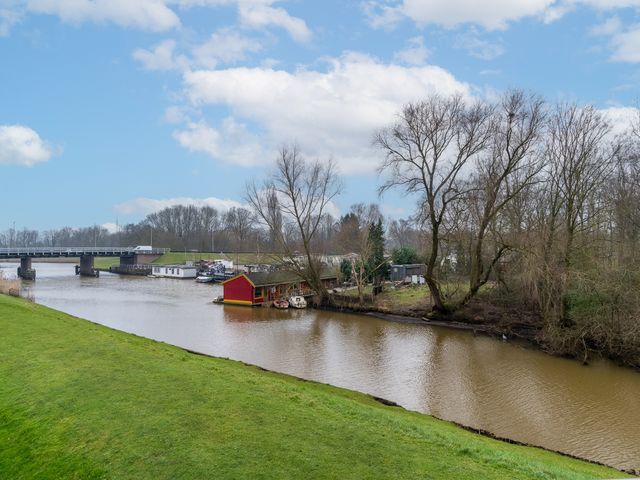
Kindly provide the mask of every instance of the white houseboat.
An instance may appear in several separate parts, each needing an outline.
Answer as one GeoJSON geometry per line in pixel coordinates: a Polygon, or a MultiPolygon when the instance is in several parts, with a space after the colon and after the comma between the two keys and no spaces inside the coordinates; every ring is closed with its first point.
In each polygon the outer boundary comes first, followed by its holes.
{"type": "Polygon", "coordinates": [[[197,267],[193,266],[183,265],[154,265],[152,269],[152,276],[157,277],[175,278],[182,279],[191,279],[196,278],[197,274],[197,267]]]}

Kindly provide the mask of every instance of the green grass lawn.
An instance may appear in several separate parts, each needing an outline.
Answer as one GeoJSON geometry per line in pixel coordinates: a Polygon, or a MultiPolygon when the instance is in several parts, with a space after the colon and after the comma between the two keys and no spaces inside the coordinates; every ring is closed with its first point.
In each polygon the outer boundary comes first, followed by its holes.
{"type": "MultiPolygon", "coordinates": [[[[184,264],[188,261],[196,262],[200,260],[205,260],[224,259],[233,261],[234,263],[247,264],[270,264],[275,262],[275,259],[269,254],[242,253],[238,254],[232,253],[191,252],[184,252],[174,251],[164,254],[152,262],[155,264],[184,264]]],[[[113,265],[119,265],[119,257],[98,257],[94,259],[94,268],[108,268],[113,265]]]]}
{"type": "MultiPolygon", "coordinates": [[[[119,263],[119,258],[117,257],[96,257],[98,258],[94,258],[94,268],[108,268],[113,265],[118,265],[119,263]]],[[[75,263],[79,263],[79,261],[75,263]]]]}
{"type": "MultiPolygon", "coordinates": [[[[417,285],[409,284],[396,287],[387,282],[384,286],[383,291],[375,299],[376,306],[392,310],[400,311],[404,309],[413,308],[420,308],[427,309],[431,304],[431,299],[429,289],[427,285],[417,285]]],[[[451,281],[441,283],[442,294],[444,295],[446,303],[451,304],[461,301],[464,296],[468,291],[468,283],[460,281],[457,282],[451,281]]],[[[357,300],[358,294],[357,288],[352,288],[341,293],[357,300]]],[[[364,294],[370,296],[372,293],[372,285],[366,285],[363,290],[364,294]]],[[[493,285],[487,284],[480,288],[479,294],[481,294],[491,289],[493,285]]]]}
{"type": "Polygon", "coordinates": [[[394,478],[417,479],[540,479],[617,478],[625,476],[619,472],[537,449],[511,445],[477,435],[431,417],[383,405],[362,394],[267,372],[235,362],[190,354],[176,347],[121,333],[26,301],[0,295],[0,479],[305,479],[320,478],[343,479],[394,478]]]}

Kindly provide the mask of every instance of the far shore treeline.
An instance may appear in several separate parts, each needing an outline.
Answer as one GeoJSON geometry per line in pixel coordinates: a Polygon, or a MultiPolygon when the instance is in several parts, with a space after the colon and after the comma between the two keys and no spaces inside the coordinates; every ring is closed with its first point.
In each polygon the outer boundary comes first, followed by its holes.
{"type": "Polygon", "coordinates": [[[432,312],[444,318],[478,304],[519,313],[535,325],[546,348],[560,354],[585,355],[594,350],[633,366],[640,364],[640,112],[621,130],[593,106],[568,103],[551,104],[537,95],[516,90],[507,92],[495,101],[476,101],[457,96],[429,96],[425,100],[406,105],[385,129],[373,133],[381,176],[380,192],[392,189],[408,196],[415,205],[414,214],[405,219],[384,219],[377,204],[357,204],[338,219],[327,212],[342,190],[335,162],[326,160],[308,161],[296,145],[282,147],[272,173],[260,183],[250,183],[243,195],[247,207],[221,212],[209,207],[175,206],[150,215],[111,234],[100,226],[40,232],[26,229],[0,234],[1,246],[130,245],[154,245],[183,250],[270,252],[299,260],[294,265],[313,285],[320,253],[353,253],[352,272],[360,272],[357,258],[369,262],[367,281],[380,281],[380,275],[371,275],[372,252],[381,242],[372,242],[372,231],[382,234],[386,253],[393,251],[424,264],[432,312]]]}

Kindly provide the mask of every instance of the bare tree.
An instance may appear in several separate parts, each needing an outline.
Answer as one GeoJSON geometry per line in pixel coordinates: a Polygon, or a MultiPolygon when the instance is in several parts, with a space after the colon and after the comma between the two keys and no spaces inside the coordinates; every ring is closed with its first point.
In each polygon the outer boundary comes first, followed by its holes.
{"type": "Polygon", "coordinates": [[[267,180],[259,185],[254,182],[247,184],[246,199],[258,216],[272,233],[280,248],[282,259],[287,261],[298,275],[305,279],[318,295],[321,302],[326,302],[328,295],[321,278],[321,259],[314,240],[330,203],[341,191],[341,184],[337,175],[333,160],[322,162],[318,160],[309,162],[304,159],[297,146],[282,147],[277,159],[275,168],[267,180]],[[296,253],[299,245],[302,249],[302,258],[296,253]]]}
{"type": "Polygon", "coordinates": [[[386,155],[380,170],[388,174],[388,179],[381,187],[380,192],[396,187],[403,189],[410,194],[418,194],[422,202],[422,214],[430,230],[431,240],[426,266],[425,279],[430,291],[435,310],[445,313],[448,309],[444,302],[436,271],[441,243],[440,233],[450,206],[462,200],[468,192],[459,177],[466,164],[486,149],[492,133],[491,125],[492,109],[484,104],[478,103],[468,106],[461,96],[442,97],[435,95],[422,102],[410,104],[404,107],[396,124],[377,133],[374,142],[386,155]]]}
{"type": "Polygon", "coordinates": [[[612,130],[601,114],[593,106],[581,107],[574,104],[558,106],[550,121],[550,130],[546,152],[550,166],[548,192],[548,203],[551,207],[547,232],[545,257],[547,262],[554,262],[551,252],[554,244],[559,241],[560,262],[546,272],[547,278],[552,281],[555,292],[549,292],[556,299],[548,302],[563,327],[571,323],[567,314],[570,279],[576,247],[576,236],[595,226],[601,221],[603,209],[601,189],[608,181],[615,166],[614,160],[620,148],[606,140],[612,130]],[[557,279],[553,281],[553,272],[556,272],[557,279]]]}
{"type": "Polygon", "coordinates": [[[254,217],[252,212],[248,209],[240,207],[232,207],[225,216],[225,220],[226,228],[233,234],[236,253],[245,248],[246,248],[246,241],[253,229],[253,221],[254,217]]]}
{"type": "Polygon", "coordinates": [[[527,96],[521,91],[511,91],[504,95],[499,108],[495,111],[492,129],[492,140],[486,154],[481,157],[473,180],[475,189],[470,196],[470,205],[476,219],[476,227],[470,253],[469,289],[462,302],[467,303],[489,279],[494,267],[510,246],[500,237],[501,229],[496,227],[495,222],[501,211],[525,189],[535,181],[544,164],[539,146],[543,133],[545,118],[544,103],[538,96],[527,96]],[[490,231],[498,234],[490,253],[485,251],[485,238],[490,231]]]}

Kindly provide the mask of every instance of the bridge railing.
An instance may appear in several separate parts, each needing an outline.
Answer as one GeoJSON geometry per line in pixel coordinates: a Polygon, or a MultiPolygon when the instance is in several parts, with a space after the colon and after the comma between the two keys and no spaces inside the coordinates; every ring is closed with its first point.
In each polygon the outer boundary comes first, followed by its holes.
{"type": "Polygon", "coordinates": [[[171,249],[163,248],[156,248],[149,250],[141,250],[134,247],[14,247],[12,248],[0,248],[0,255],[65,255],[69,256],[98,254],[97,255],[113,254],[113,256],[124,255],[133,255],[137,254],[142,255],[160,255],[169,252],[171,249]]]}

